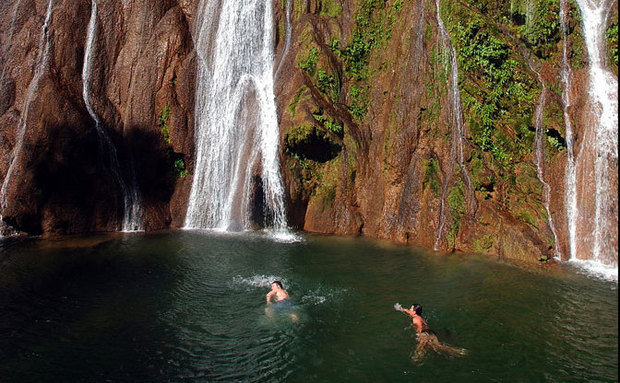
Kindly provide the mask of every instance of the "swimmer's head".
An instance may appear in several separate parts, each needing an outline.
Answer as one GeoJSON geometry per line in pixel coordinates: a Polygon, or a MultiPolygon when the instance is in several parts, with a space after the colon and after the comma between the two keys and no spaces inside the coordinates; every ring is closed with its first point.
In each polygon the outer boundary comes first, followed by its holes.
{"type": "Polygon", "coordinates": [[[413,303],[411,307],[411,310],[415,312],[418,315],[422,315],[422,307],[421,305],[417,303],[413,303]]]}
{"type": "Polygon", "coordinates": [[[279,280],[276,280],[271,283],[271,287],[274,288],[274,285],[276,285],[280,288],[283,289],[283,285],[282,284],[279,280]]]}

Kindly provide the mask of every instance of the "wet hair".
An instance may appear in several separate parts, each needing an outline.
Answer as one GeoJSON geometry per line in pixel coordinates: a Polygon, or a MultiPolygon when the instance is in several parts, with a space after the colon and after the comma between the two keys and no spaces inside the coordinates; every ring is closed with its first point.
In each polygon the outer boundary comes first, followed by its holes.
{"type": "Polygon", "coordinates": [[[278,285],[282,290],[283,288],[283,287],[282,283],[278,280],[274,280],[271,284],[274,284],[278,285]]]}
{"type": "Polygon", "coordinates": [[[413,309],[417,315],[422,315],[423,310],[421,305],[417,303],[413,303],[412,305],[413,309]]]}

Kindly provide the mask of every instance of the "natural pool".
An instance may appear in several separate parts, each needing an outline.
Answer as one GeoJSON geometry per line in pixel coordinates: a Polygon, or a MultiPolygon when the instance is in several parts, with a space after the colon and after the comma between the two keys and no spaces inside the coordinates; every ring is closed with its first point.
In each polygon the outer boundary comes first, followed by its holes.
{"type": "Polygon", "coordinates": [[[5,382],[408,382],[501,382],[618,381],[618,283],[588,277],[570,266],[529,268],[489,258],[457,255],[444,256],[389,243],[356,238],[309,236],[301,243],[278,243],[262,235],[233,236],[194,232],[177,232],[78,238],[56,241],[27,241],[0,245],[0,381],[5,382]],[[442,341],[468,350],[468,356],[457,358],[431,354],[418,364],[409,359],[416,343],[409,319],[392,308],[397,301],[407,306],[416,301],[424,306],[426,319],[442,341]],[[297,323],[285,315],[266,316],[264,298],[272,278],[282,279],[296,305],[297,323]]]}

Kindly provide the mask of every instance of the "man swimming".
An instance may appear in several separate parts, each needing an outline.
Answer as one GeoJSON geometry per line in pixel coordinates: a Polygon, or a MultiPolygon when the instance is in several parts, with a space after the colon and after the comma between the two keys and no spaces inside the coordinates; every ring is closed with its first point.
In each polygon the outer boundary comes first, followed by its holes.
{"type": "Polygon", "coordinates": [[[266,314],[271,317],[274,313],[274,310],[281,313],[286,313],[290,317],[293,322],[297,322],[299,318],[296,314],[290,312],[294,306],[289,299],[289,294],[283,287],[282,282],[276,280],[271,283],[271,290],[266,296],[266,302],[269,307],[265,309],[266,314]],[[275,299],[275,303],[271,302],[275,299]]]}
{"type": "Polygon", "coordinates": [[[266,299],[268,306],[272,303],[270,299],[275,298],[276,303],[288,300],[289,296],[286,290],[284,290],[281,281],[276,280],[271,283],[271,291],[266,295],[266,299]]]}
{"type": "Polygon", "coordinates": [[[411,309],[405,309],[397,303],[393,307],[398,311],[400,311],[408,315],[412,318],[412,325],[416,330],[418,344],[415,350],[412,358],[414,361],[418,361],[424,357],[430,349],[437,353],[443,352],[452,355],[464,356],[467,353],[465,349],[456,348],[446,344],[440,343],[435,333],[430,328],[427,323],[422,317],[422,306],[416,303],[412,304],[411,309]]]}

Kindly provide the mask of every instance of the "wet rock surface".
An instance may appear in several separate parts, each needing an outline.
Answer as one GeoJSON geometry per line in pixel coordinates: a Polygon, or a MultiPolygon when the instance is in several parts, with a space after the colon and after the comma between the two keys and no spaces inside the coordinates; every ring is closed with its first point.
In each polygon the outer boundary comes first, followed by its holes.
{"type": "MultiPolygon", "coordinates": [[[[566,157],[561,75],[561,30],[537,32],[524,13],[501,2],[444,2],[439,9],[457,56],[464,125],[463,140],[464,165],[472,181],[468,186],[453,150],[455,114],[449,88],[450,56],[439,36],[436,5],[424,0],[294,1],[288,9],[285,1],[275,0],[276,99],[280,128],[281,170],[286,186],[289,224],[294,228],[314,232],[376,237],[448,251],[478,252],[535,261],[542,255],[567,254],[568,239],[564,197],[566,157]],[[551,187],[551,210],[559,240],[555,244],[545,211],[542,187],[536,176],[534,145],[534,111],[542,86],[532,68],[539,70],[550,94],[546,101],[544,122],[547,134],[544,173],[551,187]],[[484,57],[487,48],[499,54],[484,57]],[[499,78],[506,82],[500,90],[496,85],[499,78]]],[[[11,0],[0,4],[0,62],[2,66],[0,101],[0,177],[7,182],[2,220],[20,231],[47,235],[120,230],[124,204],[118,187],[102,160],[95,127],[84,102],[82,77],[91,0],[54,0],[49,27],[43,28],[49,0],[11,0]],[[43,52],[42,35],[49,40],[50,57],[37,86],[32,86],[43,52]]],[[[180,0],[153,2],[112,0],[99,3],[90,88],[92,106],[116,148],[123,178],[135,178],[142,200],[144,230],[183,226],[194,167],[194,100],[197,60],[192,33],[200,2],[180,0]]],[[[571,18],[569,35],[573,76],[569,114],[578,138],[587,117],[587,65],[579,22],[571,18]]],[[[558,10],[553,4],[548,15],[541,7],[540,17],[554,17],[558,10]]],[[[617,23],[617,4],[608,23],[617,23]]]]}

